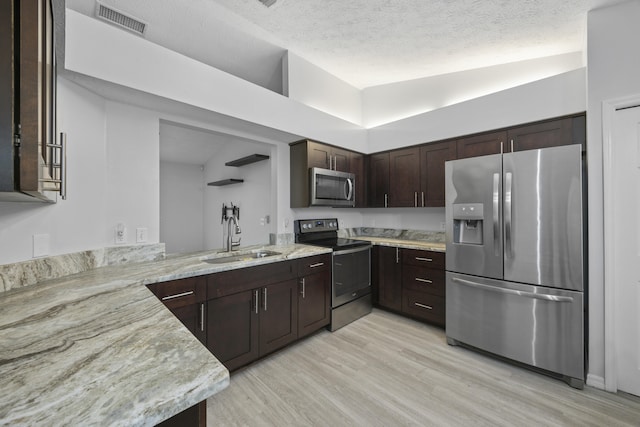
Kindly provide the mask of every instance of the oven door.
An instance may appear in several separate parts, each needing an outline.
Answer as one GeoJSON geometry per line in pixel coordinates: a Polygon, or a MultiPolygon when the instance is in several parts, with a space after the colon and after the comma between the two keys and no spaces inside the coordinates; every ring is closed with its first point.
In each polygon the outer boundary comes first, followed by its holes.
{"type": "Polygon", "coordinates": [[[333,251],[333,266],[332,309],[337,307],[362,296],[371,293],[371,279],[370,256],[371,246],[367,245],[350,249],[333,251]]]}

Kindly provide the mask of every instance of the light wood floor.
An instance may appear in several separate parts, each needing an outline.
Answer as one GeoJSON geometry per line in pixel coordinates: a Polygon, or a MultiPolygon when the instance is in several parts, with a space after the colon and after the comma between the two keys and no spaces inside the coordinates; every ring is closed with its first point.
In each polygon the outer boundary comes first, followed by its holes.
{"type": "Polygon", "coordinates": [[[499,426],[640,426],[640,398],[613,394],[588,387],[581,391],[573,389],[561,381],[511,365],[463,348],[447,346],[443,330],[379,310],[333,333],[322,331],[233,375],[228,388],[207,401],[208,426],[499,426]]]}

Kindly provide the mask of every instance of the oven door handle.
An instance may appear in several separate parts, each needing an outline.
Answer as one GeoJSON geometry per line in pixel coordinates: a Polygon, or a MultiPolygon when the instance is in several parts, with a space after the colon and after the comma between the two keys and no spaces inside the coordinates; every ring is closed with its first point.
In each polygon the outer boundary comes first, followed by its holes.
{"type": "Polygon", "coordinates": [[[362,245],[364,246],[359,246],[355,248],[350,249],[338,250],[333,252],[333,256],[340,255],[355,253],[370,250],[372,246],[373,245],[362,245]]]}

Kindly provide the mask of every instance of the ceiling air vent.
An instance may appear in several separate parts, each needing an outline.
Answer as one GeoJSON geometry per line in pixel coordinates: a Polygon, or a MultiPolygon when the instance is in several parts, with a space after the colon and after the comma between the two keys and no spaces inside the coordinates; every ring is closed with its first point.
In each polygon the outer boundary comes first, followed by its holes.
{"type": "Polygon", "coordinates": [[[140,35],[144,34],[147,24],[138,19],[114,9],[105,5],[100,2],[96,2],[96,16],[99,18],[140,35]]]}

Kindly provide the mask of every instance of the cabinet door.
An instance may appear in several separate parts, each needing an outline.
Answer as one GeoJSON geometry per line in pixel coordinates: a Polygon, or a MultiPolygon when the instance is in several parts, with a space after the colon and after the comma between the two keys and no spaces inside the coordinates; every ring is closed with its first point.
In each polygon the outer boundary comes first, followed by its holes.
{"type": "Polygon", "coordinates": [[[171,309],[171,311],[187,328],[200,342],[206,345],[206,334],[205,303],[200,303],[198,304],[193,304],[171,309]]]}
{"type": "Polygon", "coordinates": [[[364,155],[357,153],[351,153],[350,158],[350,166],[349,171],[355,175],[355,207],[366,207],[367,203],[365,189],[365,178],[364,167],[365,169],[364,155]]]}
{"type": "Polygon", "coordinates": [[[300,338],[327,326],[330,322],[331,296],[331,271],[329,267],[322,271],[301,278],[299,282],[298,305],[298,337],[300,338]]]}
{"type": "Polygon", "coordinates": [[[377,283],[377,293],[379,305],[390,309],[400,311],[402,303],[402,291],[400,253],[400,249],[395,247],[379,246],[377,250],[378,255],[375,260],[374,273],[377,277],[374,283],[377,283]]]}
{"type": "Polygon", "coordinates": [[[347,150],[340,149],[335,147],[331,147],[330,157],[332,158],[331,163],[331,169],[344,172],[352,172],[350,168],[350,158],[351,152],[347,150]]]}
{"type": "Polygon", "coordinates": [[[382,153],[374,154],[369,157],[369,194],[368,205],[371,207],[387,207],[387,199],[389,191],[389,153],[382,153]]]}
{"type": "Polygon", "coordinates": [[[510,146],[508,150],[505,147],[505,151],[519,151],[528,150],[572,144],[572,140],[573,118],[566,118],[564,119],[550,121],[509,129],[508,134],[508,138],[510,146]]]}
{"type": "Polygon", "coordinates": [[[397,150],[390,152],[390,183],[389,200],[388,205],[391,207],[418,207],[418,195],[420,188],[420,152],[418,147],[415,148],[397,150]]]}
{"type": "Polygon", "coordinates": [[[456,141],[445,142],[428,144],[420,147],[420,171],[421,183],[420,206],[427,207],[440,207],[445,206],[445,161],[456,159],[456,141]]]}
{"type": "Polygon", "coordinates": [[[507,135],[506,131],[499,131],[501,132],[496,132],[472,136],[457,140],[457,158],[459,159],[494,154],[501,154],[504,145],[507,141],[507,135]]]}
{"type": "Polygon", "coordinates": [[[326,145],[310,141],[307,141],[307,154],[308,168],[317,167],[322,168],[329,169],[329,160],[331,153],[331,147],[326,145]]]}
{"type": "Polygon", "coordinates": [[[251,362],[259,357],[259,343],[258,339],[259,329],[259,290],[251,290],[207,301],[207,345],[210,351],[231,371],[251,362]]]}
{"type": "Polygon", "coordinates": [[[259,328],[260,354],[261,356],[272,352],[296,340],[298,320],[297,301],[298,283],[297,279],[287,281],[266,286],[260,289],[260,323],[259,328]]]}

